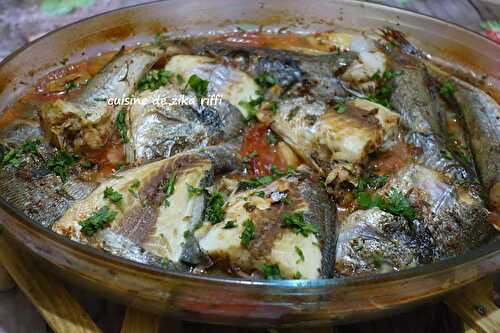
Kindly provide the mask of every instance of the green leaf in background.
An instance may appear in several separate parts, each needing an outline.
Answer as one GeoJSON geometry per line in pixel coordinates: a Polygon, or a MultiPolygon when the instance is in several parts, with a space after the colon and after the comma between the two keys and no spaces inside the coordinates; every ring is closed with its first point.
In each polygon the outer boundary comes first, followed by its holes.
{"type": "Polygon", "coordinates": [[[80,7],[92,5],[96,0],[44,0],[41,5],[42,11],[50,15],[54,16],[67,14],[80,7]]]}

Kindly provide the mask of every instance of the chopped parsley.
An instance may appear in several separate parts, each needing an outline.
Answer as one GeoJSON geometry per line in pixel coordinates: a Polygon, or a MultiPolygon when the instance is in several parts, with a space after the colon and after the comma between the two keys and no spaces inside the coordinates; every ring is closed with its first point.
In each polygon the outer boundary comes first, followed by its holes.
{"type": "Polygon", "coordinates": [[[178,74],[176,74],[176,81],[178,85],[182,85],[184,82],[184,77],[183,79],[182,75],[178,74]]]}
{"type": "Polygon", "coordinates": [[[378,269],[381,268],[382,265],[384,261],[384,257],[380,255],[377,253],[373,253],[371,256],[371,260],[374,267],[378,269]]]}
{"type": "Polygon", "coordinates": [[[199,99],[206,96],[207,94],[208,87],[209,83],[209,81],[201,79],[198,75],[194,74],[189,78],[187,83],[195,93],[196,97],[199,99]]]}
{"type": "Polygon", "coordinates": [[[337,113],[341,114],[346,112],[347,110],[347,106],[343,103],[336,105],[335,109],[337,113]]]}
{"type": "Polygon", "coordinates": [[[171,82],[171,80],[174,75],[174,73],[168,70],[162,69],[157,70],[153,69],[146,74],[138,83],[137,88],[140,91],[150,90],[153,91],[171,82]]]}
{"type": "Polygon", "coordinates": [[[298,271],[294,274],[293,279],[301,279],[302,277],[302,276],[301,272],[298,271]]]}
{"type": "Polygon", "coordinates": [[[258,97],[258,98],[250,100],[251,101],[241,101],[237,104],[242,107],[243,107],[247,114],[246,115],[246,121],[250,121],[256,119],[257,115],[257,109],[263,101],[262,97],[258,97]]]}
{"type": "Polygon", "coordinates": [[[296,262],[296,264],[302,263],[306,260],[305,259],[302,249],[297,246],[295,246],[295,251],[297,254],[299,258],[296,262]]]}
{"type": "Polygon", "coordinates": [[[138,194],[137,192],[141,184],[139,180],[137,179],[135,179],[128,190],[135,198],[138,198],[138,194]]]}
{"type": "Polygon", "coordinates": [[[237,225],[235,220],[229,220],[231,221],[227,221],[223,227],[223,229],[229,229],[236,228],[237,225]]]}
{"type": "Polygon", "coordinates": [[[117,212],[110,210],[106,205],[94,213],[89,217],[84,220],[80,221],[79,224],[81,227],[81,231],[88,236],[92,236],[98,231],[104,228],[116,218],[117,212]]]}
{"type": "Polygon", "coordinates": [[[381,187],[386,184],[387,180],[388,180],[388,176],[369,175],[367,178],[364,178],[359,181],[356,190],[358,193],[367,189],[376,189],[381,187]]]}
{"type": "Polygon", "coordinates": [[[283,279],[282,275],[281,274],[279,266],[276,264],[270,264],[272,265],[266,264],[260,264],[262,265],[258,265],[258,269],[262,272],[265,278],[269,280],[278,280],[283,279]]]}
{"type": "Polygon", "coordinates": [[[116,120],[116,125],[120,136],[121,142],[121,143],[125,143],[124,144],[129,142],[127,135],[126,119],[126,114],[124,109],[123,109],[118,112],[116,120]]]}
{"type": "Polygon", "coordinates": [[[168,201],[168,197],[170,197],[173,193],[175,189],[175,186],[176,172],[174,171],[171,176],[167,179],[164,185],[163,190],[165,194],[164,204],[166,208],[170,206],[170,202],[168,201]]]}
{"type": "Polygon", "coordinates": [[[258,191],[253,194],[259,197],[264,198],[266,194],[264,191],[258,191]]]}
{"type": "Polygon", "coordinates": [[[296,213],[284,213],[282,217],[282,223],[281,227],[291,229],[296,233],[301,234],[305,237],[307,237],[311,234],[315,234],[319,232],[319,227],[316,225],[305,221],[304,216],[302,212],[296,213]]]}
{"type": "Polygon", "coordinates": [[[89,160],[85,160],[87,161],[84,161],[80,164],[83,169],[90,169],[96,164],[89,160]]]}
{"type": "Polygon", "coordinates": [[[191,235],[191,234],[190,230],[186,230],[183,234],[184,239],[188,239],[191,235]]]}
{"type": "Polygon", "coordinates": [[[394,92],[395,86],[389,82],[394,78],[401,75],[401,71],[396,71],[386,70],[381,76],[379,71],[373,75],[372,79],[378,83],[378,88],[374,94],[368,96],[368,100],[373,102],[384,106],[390,108],[392,107],[390,100],[393,92],[394,92]]]}
{"type": "Polygon", "coordinates": [[[280,177],[286,175],[286,172],[279,170],[277,166],[273,164],[272,166],[271,164],[271,173],[275,176],[280,177]]]}
{"type": "Polygon", "coordinates": [[[278,102],[276,101],[269,101],[269,110],[270,110],[272,114],[277,114],[278,108],[278,102]]]}
{"type": "Polygon", "coordinates": [[[122,194],[114,190],[112,187],[108,186],[109,187],[106,187],[103,194],[105,199],[108,199],[113,203],[119,206],[120,205],[122,204],[123,196],[122,194]]]}
{"type": "Polygon", "coordinates": [[[75,80],[71,80],[71,81],[65,83],[64,87],[66,91],[71,91],[69,90],[75,89],[79,87],[79,85],[75,80]]]}
{"type": "Polygon", "coordinates": [[[40,140],[36,139],[36,140],[27,139],[21,146],[14,148],[10,149],[3,157],[2,162],[3,165],[10,165],[17,168],[22,164],[21,157],[26,154],[38,154],[38,145],[40,144],[40,140]]]}
{"type": "Polygon", "coordinates": [[[278,139],[276,137],[272,132],[273,131],[268,131],[268,133],[266,135],[266,140],[269,145],[276,145],[278,143],[278,139]]]}
{"type": "Polygon", "coordinates": [[[448,81],[444,81],[441,86],[439,91],[442,96],[448,98],[452,96],[452,95],[455,91],[455,87],[452,81],[446,80],[448,81]]]}
{"type": "Polygon", "coordinates": [[[408,199],[400,192],[396,188],[392,188],[389,193],[387,197],[383,197],[377,194],[373,195],[367,192],[355,192],[354,194],[356,199],[358,203],[363,209],[367,209],[377,207],[384,211],[391,213],[391,214],[404,217],[407,220],[411,222],[416,218],[416,211],[411,205],[408,199]]]}
{"type": "Polygon", "coordinates": [[[244,247],[248,247],[250,243],[255,237],[255,226],[252,220],[250,219],[246,219],[243,223],[243,227],[244,227],[243,231],[240,237],[241,243],[244,247]]]}
{"type": "Polygon", "coordinates": [[[242,180],[240,183],[243,187],[250,188],[254,188],[272,183],[274,177],[270,176],[261,176],[263,177],[259,177],[246,180],[242,180]]]}
{"type": "Polygon", "coordinates": [[[187,189],[190,197],[198,196],[204,192],[204,190],[203,188],[195,187],[189,184],[187,184],[187,189]]]}
{"type": "Polygon", "coordinates": [[[267,73],[262,73],[264,74],[261,74],[255,78],[255,82],[261,87],[265,89],[267,89],[277,84],[277,80],[271,74],[267,73]]]}
{"type": "Polygon", "coordinates": [[[242,158],[242,162],[246,163],[250,162],[251,159],[257,157],[258,155],[258,154],[255,150],[253,151],[249,154],[243,157],[242,158]]]}
{"type": "Polygon", "coordinates": [[[224,204],[224,199],[223,195],[219,192],[215,192],[210,194],[205,212],[206,219],[213,225],[219,223],[223,221],[225,217],[224,204]]]}
{"type": "Polygon", "coordinates": [[[63,150],[60,150],[55,153],[47,163],[47,167],[58,176],[64,183],[69,175],[69,168],[76,164],[80,158],[78,155],[69,153],[63,150]]]}

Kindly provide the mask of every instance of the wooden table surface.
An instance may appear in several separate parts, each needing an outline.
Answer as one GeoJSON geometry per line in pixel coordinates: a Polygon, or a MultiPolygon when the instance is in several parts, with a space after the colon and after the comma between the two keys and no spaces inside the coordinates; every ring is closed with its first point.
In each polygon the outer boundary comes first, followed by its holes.
{"type": "MultiPolygon", "coordinates": [[[[41,9],[41,4],[52,0],[0,0],[0,60],[17,48],[55,28],[98,13],[130,5],[147,2],[147,0],[86,0],[93,5],[77,8],[64,15],[55,15],[41,9]]],[[[361,333],[381,333],[402,332],[406,333],[463,332],[463,325],[459,317],[453,313],[442,303],[438,302],[421,306],[409,312],[383,319],[337,327],[334,332],[361,333]]],[[[443,19],[463,26],[469,29],[485,34],[480,23],[489,20],[498,22],[500,15],[500,0],[385,0],[383,1],[368,1],[404,8],[443,19]]],[[[43,333],[51,331],[36,310],[17,288],[7,292],[0,293],[0,333],[43,333]]],[[[124,307],[110,302],[81,290],[74,286],[68,286],[69,291],[83,306],[104,332],[119,332],[125,311],[124,307]]],[[[182,328],[184,332],[215,332],[219,333],[242,332],[272,332],[273,330],[242,329],[175,321],[164,318],[161,323],[161,332],[172,332],[174,328],[182,328]]],[[[317,333],[334,331],[331,328],[315,332],[317,333]]]]}

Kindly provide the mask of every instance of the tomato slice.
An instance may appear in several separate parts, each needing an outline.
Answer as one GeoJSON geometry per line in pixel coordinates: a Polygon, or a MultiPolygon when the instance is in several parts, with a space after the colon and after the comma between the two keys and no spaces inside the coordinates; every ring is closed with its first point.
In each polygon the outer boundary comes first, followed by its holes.
{"type": "Polygon", "coordinates": [[[268,125],[258,123],[249,127],[245,134],[241,149],[241,154],[242,158],[249,159],[249,172],[255,176],[271,175],[271,169],[273,165],[281,171],[286,170],[285,162],[282,158],[277,148],[278,138],[272,131],[268,125]]]}

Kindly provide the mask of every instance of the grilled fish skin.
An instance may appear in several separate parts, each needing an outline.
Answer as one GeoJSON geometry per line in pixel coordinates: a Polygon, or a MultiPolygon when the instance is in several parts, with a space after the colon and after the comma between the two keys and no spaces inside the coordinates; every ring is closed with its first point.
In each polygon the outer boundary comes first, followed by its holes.
{"type": "Polygon", "coordinates": [[[450,97],[457,103],[456,108],[461,117],[465,129],[468,135],[467,137],[471,148],[481,181],[486,191],[488,191],[500,182],[500,108],[494,99],[481,90],[464,81],[450,75],[431,64],[426,64],[430,74],[432,76],[442,84],[447,81],[453,84],[453,91],[450,91],[450,97]]]}
{"type": "Polygon", "coordinates": [[[405,136],[406,141],[414,146],[422,148],[423,153],[416,159],[421,163],[429,167],[442,172],[459,182],[475,182],[475,174],[468,165],[461,164],[459,160],[455,158],[450,158],[446,153],[449,143],[444,131],[445,125],[439,122],[446,116],[439,113],[444,111],[436,107],[436,103],[433,99],[428,87],[428,82],[426,70],[420,66],[399,68],[400,75],[393,78],[394,90],[391,97],[391,101],[395,111],[401,115],[401,122],[408,130],[405,136]]]}
{"type": "Polygon", "coordinates": [[[434,260],[442,258],[460,255],[484,243],[495,233],[494,227],[488,222],[488,211],[484,206],[480,197],[468,189],[457,185],[453,185],[453,181],[448,177],[427,167],[417,164],[410,164],[398,172],[384,187],[381,192],[386,194],[393,188],[405,195],[418,212],[420,222],[423,228],[428,230],[432,239],[433,254],[434,260]]]}
{"type": "Polygon", "coordinates": [[[382,273],[392,271],[399,271],[403,269],[414,267],[419,263],[420,250],[417,242],[414,237],[409,224],[404,218],[395,216],[376,207],[366,210],[358,210],[350,214],[344,222],[339,226],[335,264],[335,276],[341,276],[364,275],[376,272],[382,273]]]}
{"type": "Polygon", "coordinates": [[[214,106],[202,106],[195,101],[194,105],[163,105],[154,102],[163,99],[170,101],[180,96],[183,92],[173,85],[169,85],[153,91],[145,91],[137,96],[145,103],[132,105],[127,113],[127,127],[129,143],[126,147],[127,160],[131,163],[139,164],[145,161],[161,157],[165,158],[190,149],[205,147],[222,143],[237,139],[245,126],[244,117],[235,107],[224,100],[214,106]]]}
{"type": "Polygon", "coordinates": [[[300,95],[306,92],[319,99],[327,101],[332,100],[334,96],[347,96],[340,83],[337,74],[342,72],[356,57],[355,53],[347,51],[335,53],[313,55],[274,49],[262,49],[219,42],[193,41],[191,46],[200,53],[218,57],[224,62],[256,77],[263,74],[271,75],[283,89],[294,91],[300,95]]]}
{"type": "Polygon", "coordinates": [[[236,193],[229,196],[225,206],[225,221],[213,225],[206,223],[194,234],[199,240],[200,248],[217,261],[229,262],[229,265],[249,274],[259,269],[262,264],[272,265],[277,264],[283,278],[294,278],[300,273],[301,278],[310,279],[331,277],[333,272],[333,255],[335,247],[335,232],[334,209],[330,204],[325,190],[315,183],[296,175],[290,176],[279,179],[268,185],[236,193]],[[283,214],[302,212],[305,222],[316,225],[320,231],[317,235],[311,233],[306,236],[281,227],[283,214]],[[242,244],[240,238],[245,228],[245,222],[249,218],[255,226],[255,235],[247,247],[242,244]],[[286,204],[276,201],[280,195],[286,195],[289,202],[286,204]],[[228,221],[234,221],[235,228],[224,228],[228,221]]]}
{"type": "Polygon", "coordinates": [[[40,113],[40,119],[47,136],[53,144],[62,149],[77,151],[85,149],[97,149],[103,147],[111,135],[117,112],[120,106],[108,105],[107,99],[124,98],[130,95],[140,79],[160,57],[164,51],[154,46],[147,46],[138,48],[128,53],[119,52],[97,75],[90,80],[79,96],[71,100],[58,100],[52,103],[47,103],[42,106],[40,113]]]}
{"type": "Polygon", "coordinates": [[[97,183],[80,178],[77,170],[71,171],[64,182],[48,168],[47,163],[55,152],[55,149],[42,139],[42,131],[39,124],[30,122],[19,121],[3,129],[0,144],[0,161],[11,148],[18,147],[28,140],[40,140],[40,144],[36,147],[37,154],[21,155],[19,168],[9,165],[0,165],[0,192],[3,200],[8,204],[23,214],[30,220],[49,228],[54,221],[58,219],[71,204],[85,197],[96,188],[97,183]]]}

